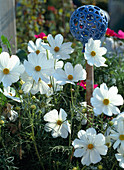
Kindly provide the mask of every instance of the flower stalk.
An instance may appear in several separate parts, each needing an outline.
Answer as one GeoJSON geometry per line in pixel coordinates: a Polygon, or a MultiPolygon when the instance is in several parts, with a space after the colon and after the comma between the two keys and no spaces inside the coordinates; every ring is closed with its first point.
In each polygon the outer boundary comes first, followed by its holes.
{"type": "Polygon", "coordinates": [[[34,117],[34,113],[32,113],[32,118],[31,116],[31,112],[30,114],[30,122],[31,126],[32,134],[31,138],[33,142],[36,154],[39,160],[39,162],[43,170],[45,170],[45,169],[41,160],[38,150],[35,139],[34,130],[34,126],[33,121],[34,117]]]}

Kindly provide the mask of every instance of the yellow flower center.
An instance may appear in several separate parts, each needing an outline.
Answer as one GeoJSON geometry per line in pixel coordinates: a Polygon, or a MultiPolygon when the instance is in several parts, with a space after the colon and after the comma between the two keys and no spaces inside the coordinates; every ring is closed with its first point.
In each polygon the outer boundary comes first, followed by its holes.
{"type": "Polygon", "coordinates": [[[41,67],[40,66],[36,66],[35,69],[36,71],[40,71],[41,69],[41,67]]]}
{"type": "Polygon", "coordinates": [[[36,51],[37,56],[40,52],[40,50],[36,50],[36,51]]]}
{"type": "Polygon", "coordinates": [[[6,69],[3,69],[3,73],[5,74],[9,74],[9,72],[10,72],[8,68],[4,68],[6,69]]]}
{"type": "Polygon", "coordinates": [[[58,46],[57,45],[54,49],[55,52],[58,52],[60,50],[58,46]]]}
{"type": "Polygon", "coordinates": [[[94,51],[93,52],[92,50],[91,55],[93,58],[96,54],[96,52],[94,51]]]}
{"type": "Polygon", "coordinates": [[[10,96],[12,96],[12,93],[9,93],[10,96]]]}
{"type": "Polygon", "coordinates": [[[73,79],[73,76],[72,75],[68,75],[68,79],[71,80],[73,79]]]}
{"type": "Polygon", "coordinates": [[[93,144],[88,144],[87,148],[88,146],[88,149],[93,149],[94,148],[93,144]]]}
{"type": "Polygon", "coordinates": [[[103,102],[104,105],[108,105],[110,103],[109,99],[104,99],[103,102]]]}
{"type": "Polygon", "coordinates": [[[48,84],[48,85],[51,89],[52,85],[52,84],[48,84]]]}
{"type": "Polygon", "coordinates": [[[43,39],[44,41],[47,40],[47,36],[44,36],[43,39]]]}
{"type": "Polygon", "coordinates": [[[59,125],[59,127],[62,123],[62,121],[61,120],[57,120],[57,125],[59,125]]]}
{"type": "Polygon", "coordinates": [[[120,135],[119,138],[120,140],[124,140],[124,135],[120,135]]]}

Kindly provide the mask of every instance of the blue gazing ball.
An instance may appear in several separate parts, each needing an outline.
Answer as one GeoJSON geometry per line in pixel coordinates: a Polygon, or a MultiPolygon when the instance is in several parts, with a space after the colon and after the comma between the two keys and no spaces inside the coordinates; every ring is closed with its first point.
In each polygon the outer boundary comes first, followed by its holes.
{"type": "Polygon", "coordinates": [[[82,42],[83,44],[87,43],[89,38],[93,38],[94,40],[98,40],[102,38],[104,35],[106,31],[108,24],[107,18],[105,14],[99,7],[91,5],[84,5],[75,10],[71,16],[70,21],[70,30],[73,36],[74,37],[78,40],[82,42]]]}

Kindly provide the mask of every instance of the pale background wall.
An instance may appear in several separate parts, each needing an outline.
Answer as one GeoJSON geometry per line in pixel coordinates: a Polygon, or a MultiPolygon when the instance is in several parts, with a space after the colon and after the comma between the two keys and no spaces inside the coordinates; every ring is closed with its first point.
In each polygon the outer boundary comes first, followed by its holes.
{"type": "MultiPolygon", "coordinates": [[[[0,0],[0,36],[3,35],[4,35],[9,39],[11,39],[11,45],[12,43],[15,47],[12,47],[12,51],[14,55],[16,51],[16,28],[15,12],[15,0],[0,0]]],[[[5,48],[4,46],[4,50],[6,50],[5,48]]]]}

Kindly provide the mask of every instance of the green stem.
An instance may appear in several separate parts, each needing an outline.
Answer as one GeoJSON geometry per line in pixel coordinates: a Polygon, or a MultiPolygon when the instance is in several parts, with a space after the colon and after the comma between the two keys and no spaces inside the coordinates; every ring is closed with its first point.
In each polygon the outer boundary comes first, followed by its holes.
{"type": "Polygon", "coordinates": [[[41,166],[43,170],[45,170],[45,169],[41,160],[40,157],[37,147],[35,139],[34,130],[33,117],[34,119],[34,113],[32,113],[32,118],[31,116],[31,112],[30,115],[30,120],[32,133],[32,139],[35,149],[36,154],[39,160],[41,166]]]}
{"type": "Polygon", "coordinates": [[[48,50],[46,50],[47,56],[48,61],[49,59],[48,50]]]}

